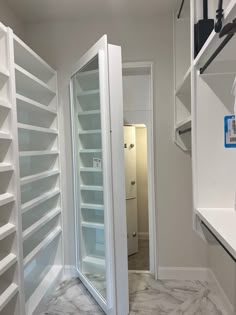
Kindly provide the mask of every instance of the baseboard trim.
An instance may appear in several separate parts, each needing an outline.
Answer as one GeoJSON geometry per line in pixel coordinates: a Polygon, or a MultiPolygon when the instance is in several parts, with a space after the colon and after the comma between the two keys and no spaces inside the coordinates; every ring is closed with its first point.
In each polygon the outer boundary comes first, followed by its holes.
{"type": "Polygon", "coordinates": [[[64,268],[63,281],[69,279],[73,278],[78,277],[78,273],[75,267],[76,266],[66,265],[64,268]]]}
{"type": "Polygon", "coordinates": [[[141,240],[149,240],[149,233],[147,232],[138,232],[138,238],[141,240]]]}
{"type": "Polygon", "coordinates": [[[159,267],[158,270],[158,279],[161,280],[194,280],[207,281],[216,291],[221,298],[226,311],[228,312],[226,313],[232,315],[236,313],[234,313],[234,307],[229,300],[223,289],[212,270],[208,268],[185,268],[159,267]]]}

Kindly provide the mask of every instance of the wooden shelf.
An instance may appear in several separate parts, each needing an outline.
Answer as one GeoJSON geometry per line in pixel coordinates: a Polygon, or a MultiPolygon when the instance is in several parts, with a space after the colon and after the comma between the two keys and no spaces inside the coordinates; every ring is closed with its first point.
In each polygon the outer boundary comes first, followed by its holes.
{"type": "Polygon", "coordinates": [[[61,209],[59,208],[55,208],[57,209],[54,209],[49,212],[44,216],[28,228],[23,232],[23,238],[24,242],[26,240],[42,227],[56,217],[61,214],[61,209]]]}
{"type": "Polygon", "coordinates": [[[24,258],[24,267],[26,267],[40,252],[44,249],[57,237],[61,234],[61,227],[58,226],[38,245],[24,258]]]}
{"type": "Polygon", "coordinates": [[[0,296],[0,313],[4,308],[12,299],[18,292],[18,287],[17,285],[13,283],[8,286],[7,289],[2,292],[2,291],[1,287],[7,286],[6,285],[5,283],[1,283],[0,288],[1,295],[0,296]]]}
{"type": "Polygon", "coordinates": [[[48,171],[39,173],[24,177],[20,179],[20,182],[21,186],[24,185],[37,181],[41,179],[42,179],[54,176],[59,174],[59,170],[50,170],[48,171]]]}
{"type": "Polygon", "coordinates": [[[88,111],[79,112],[78,115],[79,116],[87,116],[94,115],[98,115],[102,112],[99,110],[90,110],[88,111]]]}
{"type": "Polygon", "coordinates": [[[0,276],[4,273],[12,266],[16,263],[17,260],[16,255],[15,255],[11,253],[2,252],[1,250],[0,255],[0,276]]]}
{"type": "Polygon", "coordinates": [[[48,105],[55,96],[56,92],[49,87],[51,86],[49,86],[30,73],[24,69],[17,65],[15,65],[16,83],[16,89],[17,93],[25,96],[32,99],[45,105],[48,105]]]}
{"type": "Polygon", "coordinates": [[[83,263],[93,264],[94,265],[102,267],[105,267],[105,258],[101,258],[97,256],[87,256],[83,259],[83,263]]]}
{"type": "Polygon", "coordinates": [[[55,75],[55,71],[39,56],[29,47],[20,39],[15,35],[14,36],[14,46],[15,58],[15,62],[37,77],[41,80],[45,82],[47,82],[55,75]]]}
{"type": "Polygon", "coordinates": [[[12,138],[10,134],[5,132],[0,131],[0,140],[11,140],[12,138]]]}
{"type": "Polygon", "coordinates": [[[82,220],[81,225],[83,228],[90,228],[104,230],[104,224],[98,223],[96,223],[83,221],[82,220]]]}
{"type": "Polygon", "coordinates": [[[51,108],[48,106],[42,104],[31,99],[26,97],[19,94],[16,94],[17,104],[17,106],[21,107],[24,111],[29,112],[36,114],[41,113],[51,114],[55,116],[57,114],[56,110],[51,108]]]}
{"type": "Polygon", "coordinates": [[[9,203],[14,201],[15,199],[14,195],[9,193],[3,193],[5,194],[0,194],[0,206],[2,206],[9,203]]]}
{"type": "Polygon", "coordinates": [[[93,204],[83,203],[80,205],[81,209],[97,210],[104,211],[104,205],[97,204],[93,204]]]}
{"type": "Polygon", "coordinates": [[[81,185],[80,188],[80,190],[85,191],[99,191],[99,192],[103,191],[103,186],[99,186],[81,185]]]}
{"type": "Polygon", "coordinates": [[[78,132],[80,136],[81,135],[94,135],[101,134],[101,130],[82,130],[78,132]]]}
{"type": "Polygon", "coordinates": [[[53,134],[57,135],[59,131],[48,128],[46,128],[35,126],[19,123],[17,125],[19,130],[20,129],[31,131],[40,132],[49,134],[53,134]]]}
{"type": "Polygon", "coordinates": [[[55,196],[60,194],[60,190],[59,189],[55,189],[53,190],[48,192],[42,195],[27,202],[22,205],[21,208],[22,213],[24,213],[28,211],[34,207],[35,207],[48,200],[55,196]]]}
{"type": "Polygon", "coordinates": [[[0,174],[2,172],[13,171],[14,169],[12,165],[7,163],[0,163],[0,174]]]}
{"type": "Polygon", "coordinates": [[[15,225],[14,225],[10,223],[0,223],[0,240],[2,240],[16,231],[15,225]]]}
{"type": "Polygon", "coordinates": [[[22,151],[19,153],[20,157],[28,157],[37,156],[52,155],[58,155],[59,153],[58,151],[54,150],[45,151],[41,150],[43,151],[22,151]]]}
{"type": "Polygon", "coordinates": [[[97,173],[98,171],[98,173],[102,172],[102,169],[89,167],[81,167],[80,170],[80,172],[90,172],[97,173]]]}

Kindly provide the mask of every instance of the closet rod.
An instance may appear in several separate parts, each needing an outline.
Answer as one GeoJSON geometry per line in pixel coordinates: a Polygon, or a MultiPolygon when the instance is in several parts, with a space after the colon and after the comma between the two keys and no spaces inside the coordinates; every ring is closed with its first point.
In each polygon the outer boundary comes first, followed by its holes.
{"type": "Polygon", "coordinates": [[[233,260],[236,264],[236,259],[229,251],[225,246],[219,239],[210,229],[201,219],[201,223],[208,231],[217,241],[222,247],[226,252],[233,260]]]}
{"type": "Polygon", "coordinates": [[[235,34],[229,34],[222,42],[211,56],[207,61],[204,66],[200,68],[200,74],[203,74],[205,71],[213,61],[223,49],[232,38],[235,34]]]}
{"type": "Polygon", "coordinates": [[[191,127],[184,130],[180,130],[179,132],[179,136],[180,135],[187,133],[191,131],[191,127]]]}
{"type": "Polygon", "coordinates": [[[182,0],[179,11],[177,17],[179,20],[182,12],[182,11],[185,0],[182,0]]]}

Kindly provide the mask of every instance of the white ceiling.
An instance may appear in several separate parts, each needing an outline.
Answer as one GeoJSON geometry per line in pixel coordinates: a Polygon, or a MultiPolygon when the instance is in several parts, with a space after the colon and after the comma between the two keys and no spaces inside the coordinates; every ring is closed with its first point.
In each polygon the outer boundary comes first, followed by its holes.
{"type": "Polygon", "coordinates": [[[180,5],[181,0],[4,0],[19,17],[26,22],[37,22],[50,20],[73,19],[90,17],[121,16],[139,17],[146,16],[144,17],[159,15],[172,10],[180,5]]]}

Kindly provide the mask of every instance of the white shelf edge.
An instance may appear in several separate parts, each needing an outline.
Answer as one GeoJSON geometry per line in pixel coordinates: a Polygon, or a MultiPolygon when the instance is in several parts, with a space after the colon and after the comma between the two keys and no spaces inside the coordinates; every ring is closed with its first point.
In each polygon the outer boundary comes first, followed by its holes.
{"type": "Polygon", "coordinates": [[[41,80],[39,79],[35,76],[20,66],[16,64],[15,65],[15,70],[19,72],[30,79],[31,80],[33,81],[44,88],[45,89],[49,91],[49,92],[55,96],[56,95],[56,91],[53,89],[47,84],[41,80]]]}
{"type": "Polygon", "coordinates": [[[101,113],[101,111],[99,110],[92,110],[88,111],[78,112],[78,116],[82,116],[97,115],[101,113]]]}
{"type": "Polygon", "coordinates": [[[8,70],[4,67],[3,68],[0,64],[0,78],[5,81],[9,78],[10,75],[8,70]]]}
{"type": "Polygon", "coordinates": [[[41,179],[42,179],[54,176],[59,174],[60,173],[58,169],[56,170],[51,170],[43,172],[28,176],[21,178],[20,181],[21,186],[37,181],[41,179]]]}
{"type": "Polygon", "coordinates": [[[42,104],[29,98],[17,93],[16,95],[16,99],[25,103],[31,106],[46,112],[51,113],[49,114],[57,115],[57,114],[56,110],[52,109],[48,106],[42,104]]]}
{"type": "Polygon", "coordinates": [[[11,283],[8,288],[0,295],[0,312],[1,312],[18,292],[18,287],[15,283],[11,283]]]}
{"type": "Polygon", "coordinates": [[[85,76],[89,76],[99,74],[99,70],[91,70],[89,71],[79,72],[76,76],[77,79],[81,78],[79,77],[84,78],[85,76]]]}
{"type": "Polygon", "coordinates": [[[86,154],[93,153],[102,153],[102,149],[82,149],[78,151],[80,152],[79,153],[85,154],[88,153],[86,154]]]}
{"type": "Polygon", "coordinates": [[[97,173],[98,171],[98,173],[102,172],[102,169],[90,167],[81,167],[80,170],[80,172],[92,172],[97,173]]]}
{"type": "Polygon", "coordinates": [[[61,214],[61,209],[59,208],[55,208],[57,209],[54,209],[49,212],[44,216],[43,217],[33,224],[23,232],[23,239],[24,241],[28,239],[34,233],[37,231],[46,224],[61,214]]]}
{"type": "Polygon", "coordinates": [[[9,110],[11,109],[11,106],[9,102],[5,99],[0,98],[0,109],[9,110]]]}
{"type": "Polygon", "coordinates": [[[103,186],[99,186],[81,185],[80,188],[80,190],[85,191],[97,191],[102,192],[103,190],[103,186]]]}
{"type": "Polygon", "coordinates": [[[191,126],[191,120],[192,122],[191,114],[189,117],[176,124],[175,128],[176,130],[180,130],[180,129],[185,127],[185,126],[190,124],[191,126]]]}
{"type": "Polygon", "coordinates": [[[0,194],[0,206],[2,206],[9,203],[14,201],[15,199],[14,195],[9,193],[3,193],[5,194],[0,194]]]}
{"type": "Polygon", "coordinates": [[[94,90],[86,91],[78,93],[77,97],[86,96],[94,95],[95,94],[99,94],[100,92],[100,90],[98,89],[94,90]]]}
{"type": "Polygon", "coordinates": [[[98,266],[105,267],[105,258],[100,258],[92,256],[85,256],[87,257],[83,258],[83,263],[87,263],[96,265],[98,266]]]}
{"type": "Polygon", "coordinates": [[[49,134],[53,134],[57,135],[59,131],[48,128],[46,128],[30,125],[19,123],[17,125],[18,129],[20,129],[24,130],[40,132],[49,134]]]}
{"type": "Polygon", "coordinates": [[[93,210],[104,211],[104,207],[103,205],[93,204],[83,203],[80,205],[81,209],[86,209],[93,210]]]}
{"type": "Polygon", "coordinates": [[[95,223],[86,221],[82,221],[81,224],[82,227],[85,228],[90,228],[104,230],[104,224],[100,223],[95,223]]]}
{"type": "Polygon", "coordinates": [[[14,169],[12,164],[4,163],[5,162],[1,163],[0,164],[0,174],[2,172],[13,171],[14,169]]]}
{"type": "Polygon", "coordinates": [[[24,258],[24,269],[42,250],[43,250],[60,234],[62,230],[60,226],[58,226],[40,243],[24,258]]]}
{"type": "Polygon", "coordinates": [[[176,88],[175,93],[175,94],[177,97],[180,93],[181,89],[184,84],[188,79],[189,78],[190,80],[191,71],[192,67],[190,66],[185,74],[183,78],[176,88]]]}
{"type": "Polygon", "coordinates": [[[99,129],[95,130],[81,130],[77,133],[80,135],[88,135],[101,134],[101,130],[99,129]]]}
{"type": "Polygon", "coordinates": [[[55,189],[44,194],[27,202],[23,204],[22,203],[21,209],[22,213],[24,213],[46,201],[54,197],[55,196],[60,194],[60,189],[58,188],[59,189],[55,189]]]}
{"type": "Polygon", "coordinates": [[[51,155],[57,155],[60,153],[57,150],[53,151],[54,150],[49,151],[51,150],[46,151],[48,150],[44,151],[43,150],[41,151],[20,151],[19,154],[20,157],[29,157],[36,156],[51,155]]]}
{"type": "Polygon", "coordinates": [[[16,231],[16,229],[15,225],[14,225],[10,223],[7,223],[3,225],[0,228],[0,240],[2,240],[8,236],[12,234],[16,231]]]}
{"type": "Polygon", "coordinates": [[[16,255],[15,255],[11,253],[7,254],[6,255],[3,259],[0,260],[0,276],[2,275],[11,267],[17,262],[17,258],[16,255]]]}
{"type": "Polygon", "coordinates": [[[0,131],[0,140],[12,140],[12,138],[10,134],[6,132],[0,131]]]}

